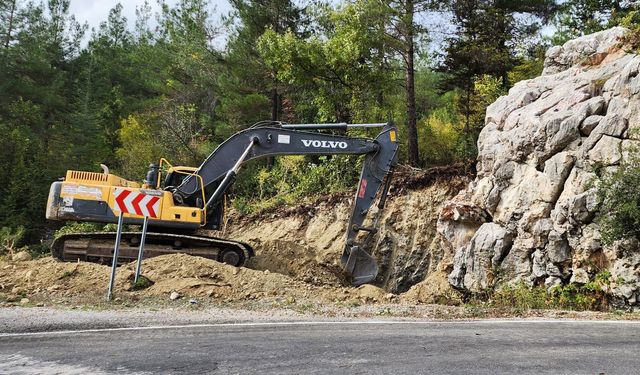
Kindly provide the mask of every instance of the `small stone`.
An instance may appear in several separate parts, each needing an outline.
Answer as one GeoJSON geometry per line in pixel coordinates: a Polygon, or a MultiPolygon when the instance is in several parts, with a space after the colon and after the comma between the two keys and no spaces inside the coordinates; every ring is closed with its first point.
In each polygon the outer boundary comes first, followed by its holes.
{"type": "Polygon", "coordinates": [[[264,274],[267,275],[271,274],[270,273],[270,271],[268,270],[264,270],[264,274]]]}
{"type": "Polygon", "coordinates": [[[32,256],[26,251],[20,251],[12,256],[12,260],[17,262],[28,261],[32,260],[32,256]]]}
{"type": "Polygon", "coordinates": [[[25,305],[29,303],[31,301],[27,298],[23,298],[20,300],[20,304],[23,305],[25,305]]]}
{"type": "Polygon", "coordinates": [[[47,288],[47,291],[51,292],[54,291],[58,290],[60,287],[60,285],[56,284],[53,285],[47,288]]]}
{"type": "Polygon", "coordinates": [[[296,302],[295,298],[291,296],[288,296],[285,301],[286,301],[287,304],[292,304],[296,302]]]}
{"type": "Polygon", "coordinates": [[[26,279],[30,279],[34,276],[38,274],[38,271],[36,270],[30,270],[25,273],[25,277],[26,279]]]}
{"type": "Polygon", "coordinates": [[[589,282],[589,276],[586,270],[582,269],[583,268],[579,268],[574,270],[570,282],[573,283],[581,284],[585,284],[589,282]]]}
{"type": "Polygon", "coordinates": [[[604,117],[605,116],[597,115],[593,115],[588,117],[581,123],[580,128],[580,132],[585,136],[589,136],[591,133],[596,127],[604,117]]]}
{"type": "Polygon", "coordinates": [[[169,300],[176,300],[182,297],[179,293],[174,291],[174,292],[171,293],[169,298],[171,299],[169,300]]]}
{"type": "Polygon", "coordinates": [[[393,293],[389,293],[385,295],[385,298],[388,300],[393,300],[391,299],[395,298],[395,295],[393,293]]]}
{"type": "Polygon", "coordinates": [[[195,299],[191,299],[187,302],[190,302],[188,303],[194,305],[200,303],[195,299]]]}
{"type": "Polygon", "coordinates": [[[40,302],[41,303],[37,303],[36,306],[37,307],[43,307],[46,305],[44,303],[40,302]]]}
{"type": "Polygon", "coordinates": [[[562,280],[558,277],[554,276],[550,276],[545,279],[545,287],[548,289],[550,289],[556,286],[561,285],[562,285],[562,280]]]}

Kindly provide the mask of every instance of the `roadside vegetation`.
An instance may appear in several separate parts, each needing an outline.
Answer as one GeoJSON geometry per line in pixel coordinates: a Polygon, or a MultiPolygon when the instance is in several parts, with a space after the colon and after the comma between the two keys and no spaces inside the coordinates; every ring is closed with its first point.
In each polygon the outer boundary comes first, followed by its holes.
{"type": "Polygon", "coordinates": [[[610,245],[616,241],[627,240],[640,240],[640,154],[636,146],[626,151],[627,155],[615,170],[604,172],[600,183],[597,188],[601,206],[597,218],[600,228],[603,243],[610,245]]]}
{"type": "Polygon", "coordinates": [[[607,296],[606,291],[610,284],[611,273],[605,270],[597,274],[592,282],[582,285],[572,284],[560,285],[549,288],[542,286],[530,286],[524,283],[520,283],[513,285],[504,285],[495,290],[472,296],[467,300],[467,305],[471,307],[487,307],[510,310],[523,311],[534,310],[555,309],[579,311],[608,311],[611,306],[607,296]]]}

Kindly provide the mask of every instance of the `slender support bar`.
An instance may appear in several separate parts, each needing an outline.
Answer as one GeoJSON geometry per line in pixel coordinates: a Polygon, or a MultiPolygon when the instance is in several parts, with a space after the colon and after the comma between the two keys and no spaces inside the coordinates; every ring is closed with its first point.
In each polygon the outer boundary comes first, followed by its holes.
{"type": "Polygon", "coordinates": [[[107,296],[107,301],[111,300],[113,296],[113,292],[116,274],[116,270],[118,261],[119,253],[119,249],[121,238],[124,215],[121,211],[118,219],[118,223],[115,243],[112,263],[112,267],[110,279],[107,296]]]}
{"type": "Polygon", "coordinates": [[[283,129],[304,130],[315,130],[334,129],[345,130],[351,128],[373,128],[384,127],[388,123],[371,123],[357,124],[337,123],[332,124],[284,124],[281,126],[283,129]]]}
{"type": "Polygon", "coordinates": [[[144,247],[145,242],[146,238],[149,217],[145,215],[144,219],[139,249],[137,260],[134,282],[134,284],[138,282],[141,271],[141,265],[143,257],[144,247]]]}

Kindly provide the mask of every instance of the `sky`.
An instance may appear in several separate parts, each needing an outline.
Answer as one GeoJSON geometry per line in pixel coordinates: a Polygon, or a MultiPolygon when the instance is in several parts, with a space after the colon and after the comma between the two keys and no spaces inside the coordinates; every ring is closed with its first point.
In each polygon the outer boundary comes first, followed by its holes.
{"type": "MultiPolygon", "coordinates": [[[[127,19],[130,29],[134,27],[136,15],[135,16],[136,7],[144,4],[145,0],[70,0],[70,11],[80,23],[86,22],[89,27],[89,32],[85,34],[85,43],[89,41],[91,28],[98,28],[101,22],[106,20],[109,12],[119,1],[123,6],[123,14],[127,19]]],[[[438,47],[441,43],[448,31],[447,23],[442,20],[427,19],[423,21],[425,25],[429,25],[430,33],[430,37],[432,41],[430,50],[438,47]]],[[[227,14],[232,10],[228,0],[212,0],[212,19],[215,21],[219,20],[221,14],[227,14]]],[[[226,42],[226,36],[222,35],[212,42],[216,47],[223,47],[226,42]]],[[[152,8],[152,12],[157,12],[160,8],[156,0],[147,0],[152,8]]],[[[551,25],[542,30],[543,35],[551,35],[555,29],[551,25]]],[[[175,5],[180,0],[165,0],[168,5],[175,5]]]]}
{"type": "MultiPolygon", "coordinates": [[[[123,4],[123,14],[127,19],[130,27],[133,27],[136,17],[135,13],[136,7],[144,4],[145,0],[70,0],[70,13],[74,15],[80,23],[88,22],[89,29],[98,27],[100,23],[106,20],[109,12],[117,3],[123,4]]],[[[227,14],[230,10],[230,6],[227,0],[213,0],[212,3],[216,9],[214,20],[221,14],[227,14]]],[[[159,6],[156,0],[148,0],[153,12],[159,11],[159,6]]],[[[172,5],[176,4],[179,0],[166,0],[167,4],[172,5]]]]}

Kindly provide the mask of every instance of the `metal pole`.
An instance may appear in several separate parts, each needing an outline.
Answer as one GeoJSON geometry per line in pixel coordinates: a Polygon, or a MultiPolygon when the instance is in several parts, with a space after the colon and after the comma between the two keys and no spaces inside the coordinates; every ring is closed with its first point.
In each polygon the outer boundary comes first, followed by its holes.
{"type": "Polygon", "coordinates": [[[109,285],[107,297],[107,301],[111,300],[113,296],[113,289],[115,281],[116,273],[116,269],[118,260],[121,237],[123,222],[123,217],[124,217],[122,212],[120,212],[117,229],[116,239],[114,247],[113,259],[112,263],[112,267],[109,285]]]}
{"type": "Polygon", "coordinates": [[[389,123],[370,123],[350,124],[344,123],[325,123],[303,124],[284,124],[280,126],[284,129],[305,130],[339,129],[344,130],[350,128],[373,128],[384,127],[389,123]]]}
{"type": "Polygon", "coordinates": [[[138,281],[141,269],[141,264],[143,256],[145,240],[146,238],[147,229],[149,218],[148,216],[145,216],[144,219],[141,237],[139,250],[137,260],[136,270],[135,274],[134,283],[137,283],[138,281]]]}

